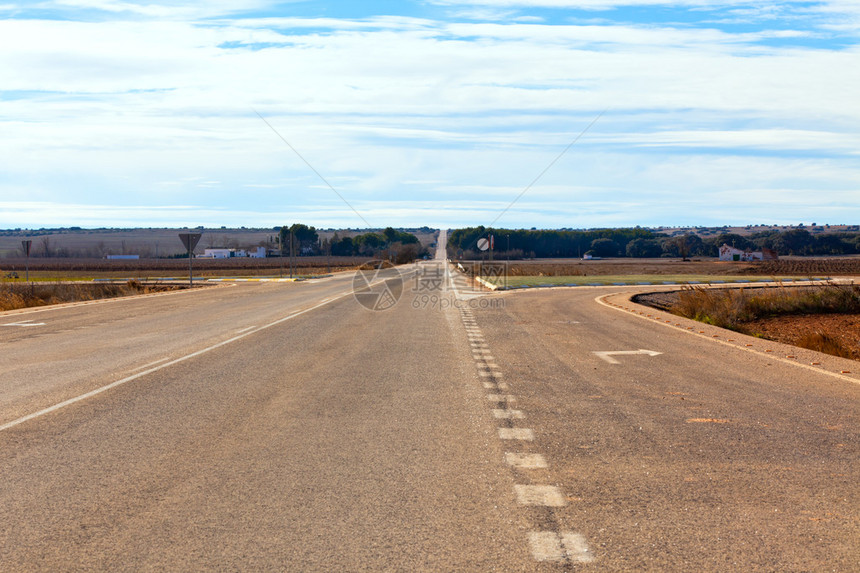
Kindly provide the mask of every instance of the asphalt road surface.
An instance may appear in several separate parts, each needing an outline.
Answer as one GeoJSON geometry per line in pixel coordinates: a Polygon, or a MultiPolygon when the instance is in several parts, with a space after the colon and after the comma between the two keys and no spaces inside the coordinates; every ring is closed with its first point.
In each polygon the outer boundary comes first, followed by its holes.
{"type": "Polygon", "coordinates": [[[562,289],[486,296],[472,292],[458,275],[452,289],[439,290],[449,269],[439,261],[371,277],[363,298],[353,296],[354,276],[346,274],[316,282],[248,284],[0,316],[0,570],[564,571],[857,571],[860,567],[860,411],[860,387],[847,376],[839,377],[658,325],[594,301],[612,289],[562,289]]]}

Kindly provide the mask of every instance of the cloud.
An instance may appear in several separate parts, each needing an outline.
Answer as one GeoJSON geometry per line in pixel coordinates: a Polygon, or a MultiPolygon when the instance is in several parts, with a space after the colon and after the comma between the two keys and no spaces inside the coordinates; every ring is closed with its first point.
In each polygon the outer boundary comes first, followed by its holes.
{"type": "MultiPolygon", "coordinates": [[[[0,126],[4,169],[0,182],[5,198],[23,193],[44,205],[97,204],[99,217],[155,217],[164,205],[197,205],[223,224],[249,224],[293,211],[333,223],[362,224],[254,114],[257,109],[350,201],[368,208],[368,220],[391,224],[395,212],[417,224],[461,220],[467,214],[482,219],[525,187],[601,110],[609,110],[593,128],[504,219],[510,224],[537,225],[567,219],[589,227],[588,218],[636,224],[649,203],[666,224],[687,213],[704,213],[728,191],[774,189],[770,197],[802,197],[816,186],[854,208],[843,193],[860,179],[856,131],[860,118],[854,95],[860,91],[856,45],[829,45],[821,27],[804,28],[791,18],[778,26],[738,32],[706,22],[685,26],[625,20],[598,24],[498,21],[414,17],[396,14],[349,18],[302,18],[273,12],[248,18],[233,14],[225,2],[206,9],[216,17],[201,19],[197,3],[43,2],[50,9],[97,10],[103,15],[89,20],[7,19],[0,22],[0,126]],[[806,172],[801,186],[784,181],[785,172],[806,172]],[[422,201],[428,195],[444,198],[445,206],[422,201]],[[818,45],[791,44],[811,38],[818,45]]],[[[451,6],[519,9],[571,3],[446,3],[451,6]]],[[[85,218],[84,209],[43,209],[45,220],[56,214],[85,218]]],[[[749,11],[751,3],[720,3],[722,7],[749,11]]],[[[764,202],[747,216],[769,215],[764,202]]]]}

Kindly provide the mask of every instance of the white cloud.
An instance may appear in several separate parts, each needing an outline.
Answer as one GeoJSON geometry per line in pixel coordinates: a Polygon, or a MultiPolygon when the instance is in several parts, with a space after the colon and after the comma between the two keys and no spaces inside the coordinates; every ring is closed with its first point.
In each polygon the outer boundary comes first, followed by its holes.
{"type": "MultiPolygon", "coordinates": [[[[139,217],[153,216],[144,204],[216,205],[212,217],[267,217],[267,212],[245,209],[245,202],[269,203],[273,210],[333,208],[349,227],[361,224],[317,178],[251,111],[257,108],[346,198],[367,206],[370,220],[402,225],[384,205],[409,191],[415,215],[442,222],[457,210],[483,217],[498,207],[489,198],[516,195],[601,109],[609,110],[591,131],[506,218],[507,222],[588,218],[566,195],[601,196],[588,204],[604,220],[635,222],[642,214],[642,194],[649,193],[666,217],[680,216],[677,197],[697,189],[690,212],[727,190],[772,188],[782,195],[802,196],[818,182],[836,198],[860,178],[856,152],[860,111],[853,100],[860,89],[857,47],[841,49],[776,47],[768,39],[809,37],[809,30],[780,30],[735,34],[718,30],[624,24],[558,25],[446,22],[396,16],[360,19],[228,18],[203,23],[181,14],[182,5],[166,19],[143,17],[98,22],[0,20],[0,121],[4,195],[23,189],[32,198],[67,203],[69,194],[100,204],[119,197],[139,217]],[[809,152],[804,185],[792,186],[781,179],[787,169],[797,169],[797,154],[809,152]],[[440,193],[451,206],[435,208],[416,199],[440,193]],[[596,206],[636,188],[640,195],[596,206]],[[703,156],[702,147],[727,158],[703,156]],[[745,157],[751,150],[765,157],[745,157]]],[[[76,4],[129,15],[150,5],[96,1],[76,4]]]]}

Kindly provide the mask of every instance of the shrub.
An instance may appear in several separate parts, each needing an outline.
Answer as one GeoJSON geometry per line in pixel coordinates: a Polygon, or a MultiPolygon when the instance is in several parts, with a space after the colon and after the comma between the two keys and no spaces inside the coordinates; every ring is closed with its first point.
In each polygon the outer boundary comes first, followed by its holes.
{"type": "Polygon", "coordinates": [[[816,332],[816,333],[807,334],[798,339],[795,344],[800,347],[844,358],[853,358],[852,353],[849,349],[845,348],[837,338],[825,333],[816,332]]]}
{"type": "Polygon", "coordinates": [[[672,307],[672,312],[690,318],[725,328],[739,330],[741,323],[782,315],[797,314],[848,313],[860,313],[860,286],[828,284],[823,286],[796,288],[780,287],[773,289],[706,289],[702,287],[694,287],[686,289],[680,293],[678,302],[672,307]]]}

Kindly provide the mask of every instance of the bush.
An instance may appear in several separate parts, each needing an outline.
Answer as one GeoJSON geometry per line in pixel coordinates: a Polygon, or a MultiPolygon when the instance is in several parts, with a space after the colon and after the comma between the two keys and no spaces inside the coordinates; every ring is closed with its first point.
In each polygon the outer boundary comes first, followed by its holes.
{"type": "Polygon", "coordinates": [[[843,346],[839,340],[829,334],[817,332],[818,333],[806,334],[796,341],[796,345],[800,347],[844,358],[853,358],[851,351],[843,346]]]}

